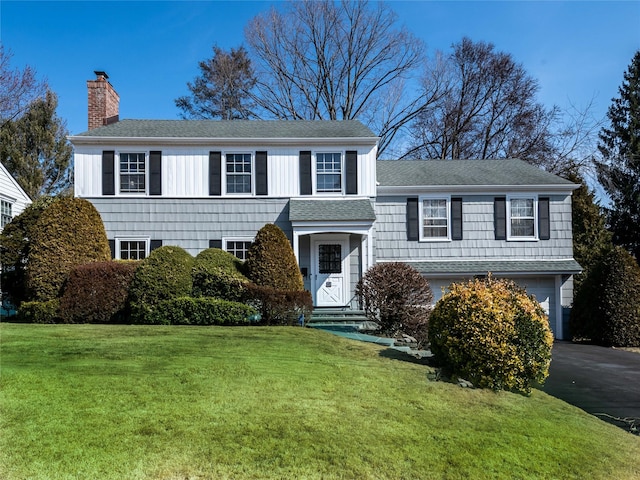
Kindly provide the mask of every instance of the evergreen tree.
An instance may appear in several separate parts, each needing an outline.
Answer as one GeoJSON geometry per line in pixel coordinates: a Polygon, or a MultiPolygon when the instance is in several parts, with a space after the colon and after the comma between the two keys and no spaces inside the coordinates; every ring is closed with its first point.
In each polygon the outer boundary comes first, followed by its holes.
{"type": "Polygon", "coordinates": [[[252,112],[253,104],[251,100],[251,92],[256,82],[252,66],[246,51],[243,47],[231,49],[229,53],[216,46],[213,49],[213,58],[198,63],[202,74],[192,82],[186,83],[192,96],[182,96],[175,100],[176,105],[182,112],[183,118],[232,120],[239,119],[248,119],[255,116],[252,112]]]}
{"type": "Polygon", "coordinates": [[[567,179],[582,185],[572,194],[572,221],[574,258],[583,268],[583,272],[575,277],[575,290],[579,289],[581,283],[590,270],[604,253],[612,248],[611,234],[606,228],[606,218],[602,209],[596,202],[594,192],[588,188],[583,179],[576,174],[570,174],[567,179]]]}
{"type": "Polygon", "coordinates": [[[598,147],[603,160],[596,162],[599,179],[612,201],[608,217],[610,228],[613,233],[613,242],[624,247],[635,256],[636,260],[640,260],[640,50],[638,50],[624,75],[624,79],[619,91],[619,97],[613,99],[613,103],[609,108],[607,115],[610,125],[601,130],[598,147]]]}
{"type": "Polygon", "coordinates": [[[0,160],[32,199],[36,199],[44,195],[54,195],[64,193],[72,188],[71,167],[72,148],[67,139],[68,132],[64,123],[56,114],[58,100],[56,94],[48,90],[44,97],[32,101],[24,114],[16,119],[6,121],[0,132],[0,160]]]}

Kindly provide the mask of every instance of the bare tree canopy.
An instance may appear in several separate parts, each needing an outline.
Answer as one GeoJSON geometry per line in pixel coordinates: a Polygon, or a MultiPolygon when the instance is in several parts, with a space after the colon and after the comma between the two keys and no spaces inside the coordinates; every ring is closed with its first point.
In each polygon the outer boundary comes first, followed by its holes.
{"type": "Polygon", "coordinates": [[[4,124],[6,121],[15,119],[25,111],[33,100],[44,95],[47,88],[46,83],[37,80],[35,72],[31,67],[27,66],[23,70],[17,69],[12,69],[10,64],[12,56],[11,52],[7,51],[0,43],[0,124],[4,124]]]}
{"type": "Polygon", "coordinates": [[[453,45],[453,52],[450,56],[440,58],[441,65],[438,69],[428,68],[423,81],[423,91],[432,92],[434,82],[441,82],[439,88],[446,93],[424,106],[411,126],[411,148],[404,157],[441,159],[510,158],[520,158],[537,165],[544,165],[554,154],[554,142],[550,128],[559,113],[555,108],[548,110],[535,100],[538,90],[538,82],[527,74],[523,66],[515,62],[510,54],[495,51],[493,44],[482,42],[475,42],[465,37],[460,43],[453,45]]]}
{"type": "Polygon", "coordinates": [[[255,116],[252,111],[254,106],[251,97],[251,92],[256,82],[251,62],[244,48],[231,49],[229,53],[214,45],[212,58],[198,63],[202,74],[187,85],[191,92],[191,96],[182,96],[175,100],[176,106],[181,109],[183,118],[207,119],[212,118],[217,118],[225,120],[248,119],[255,116]]]}
{"type": "Polygon", "coordinates": [[[371,5],[367,2],[346,0],[339,2],[327,0],[315,1],[305,0],[288,3],[282,11],[273,8],[250,21],[245,30],[246,39],[255,60],[256,74],[256,102],[270,116],[283,119],[325,119],[330,120],[359,119],[380,136],[379,153],[385,150],[400,128],[412,119],[419,106],[417,100],[404,97],[405,82],[409,81],[422,60],[422,42],[404,28],[396,27],[397,15],[384,4],[371,5]]]}

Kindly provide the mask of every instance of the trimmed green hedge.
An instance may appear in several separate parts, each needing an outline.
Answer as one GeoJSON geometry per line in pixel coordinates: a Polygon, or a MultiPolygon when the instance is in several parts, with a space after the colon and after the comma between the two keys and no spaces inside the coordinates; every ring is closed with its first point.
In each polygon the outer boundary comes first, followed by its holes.
{"type": "Polygon", "coordinates": [[[23,302],[20,306],[17,313],[16,321],[22,323],[52,324],[60,321],[58,312],[59,310],[59,299],[53,299],[43,302],[39,301],[23,302]]]}
{"type": "Polygon", "coordinates": [[[192,270],[195,259],[181,247],[173,246],[163,246],[151,252],[149,256],[143,260],[135,273],[129,293],[130,297],[132,319],[133,323],[145,323],[152,311],[163,301],[179,297],[190,296],[192,291],[192,270]]]}
{"type": "Polygon", "coordinates": [[[249,318],[257,313],[255,309],[244,304],[207,297],[194,298],[190,297],[180,297],[161,302],[156,309],[147,313],[144,323],[149,324],[172,325],[242,325],[250,323],[249,318]]]}
{"type": "Polygon", "coordinates": [[[211,248],[202,251],[196,256],[193,269],[193,297],[212,297],[232,301],[241,301],[244,296],[246,284],[249,280],[241,273],[243,262],[232,254],[216,248],[211,248]]]}

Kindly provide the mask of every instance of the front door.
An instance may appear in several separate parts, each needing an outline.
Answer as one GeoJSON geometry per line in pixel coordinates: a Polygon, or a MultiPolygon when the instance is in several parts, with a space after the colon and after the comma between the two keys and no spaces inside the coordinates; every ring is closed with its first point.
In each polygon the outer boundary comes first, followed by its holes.
{"type": "Polygon", "coordinates": [[[316,236],[313,242],[313,268],[312,273],[314,282],[313,287],[315,307],[339,307],[347,305],[348,279],[348,237],[334,237],[316,236]]]}

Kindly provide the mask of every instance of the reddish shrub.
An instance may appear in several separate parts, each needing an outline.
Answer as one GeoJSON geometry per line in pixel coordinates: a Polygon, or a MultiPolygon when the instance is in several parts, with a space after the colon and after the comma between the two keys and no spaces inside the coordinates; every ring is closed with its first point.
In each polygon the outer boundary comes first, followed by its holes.
{"type": "Polygon", "coordinates": [[[262,323],[269,325],[296,325],[301,314],[308,318],[313,310],[312,298],[309,291],[294,291],[280,290],[249,283],[246,287],[247,303],[255,308],[259,311],[262,318],[262,323]]]}
{"type": "Polygon", "coordinates": [[[60,315],[65,323],[119,323],[128,321],[127,302],[129,288],[139,262],[127,261],[111,261],[107,262],[96,262],[79,265],[71,271],[60,302],[60,315]]]}

